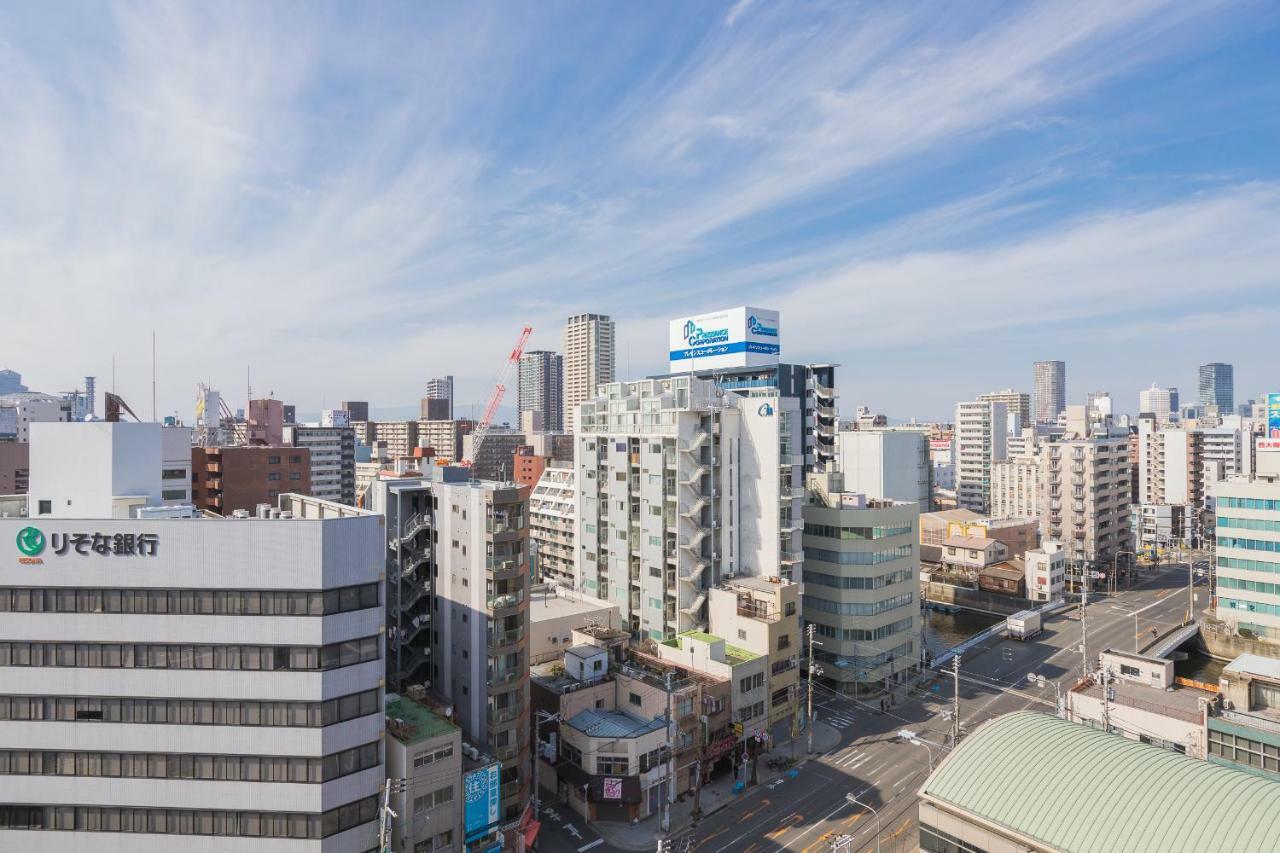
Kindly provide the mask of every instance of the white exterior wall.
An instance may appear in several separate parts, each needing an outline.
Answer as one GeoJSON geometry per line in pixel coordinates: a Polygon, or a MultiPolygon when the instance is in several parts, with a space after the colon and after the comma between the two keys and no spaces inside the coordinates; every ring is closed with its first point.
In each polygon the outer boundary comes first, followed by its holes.
{"type": "Polygon", "coordinates": [[[957,500],[959,507],[986,514],[990,511],[991,491],[991,468],[993,463],[1006,459],[1006,432],[1007,408],[1002,402],[961,402],[957,407],[955,428],[957,500]]]}
{"type": "Polygon", "coordinates": [[[1242,479],[1225,481],[1216,486],[1217,519],[1216,572],[1217,616],[1235,629],[1243,626],[1272,640],[1280,640],[1280,479],[1257,479],[1249,482],[1242,479]],[[1253,500],[1253,507],[1239,507],[1230,505],[1240,500],[1253,500]],[[1252,583],[1253,589],[1238,586],[1252,583]]]}
{"type": "Polygon", "coordinates": [[[839,469],[844,476],[844,489],[878,499],[918,503],[927,509],[931,501],[929,445],[927,437],[923,432],[900,430],[854,430],[839,432],[836,439],[839,469]]]}
{"type": "Polygon", "coordinates": [[[187,472],[186,480],[174,480],[174,488],[184,487],[189,498],[191,430],[148,423],[39,423],[32,425],[29,492],[33,517],[38,516],[39,500],[51,501],[51,518],[111,518],[115,512],[115,497],[142,496],[148,505],[161,505],[166,484],[161,471],[166,467],[184,467],[187,472]]]}
{"type": "MultiPolygon", "coordinates": [[[[344,518],[211,520],[30,519],[47,537],[40,567],[0,560],[0,585],[98,589],[317,590],[379,582],[384,544],[380,519],[369,514],[344,518]],[[52,553],[52,535],[79,532],[156,534],[159,539],[155,556],[52,553]]],[[[380,606],[338,614],[306,617],[84,613],[5,613],[0,623],[0,641],[107,643],[235,644],[286,646],[320,646],[382,634],[385,611],[380,606]]],[[[325,671],[276,671],[0,666],[5,695],[176,698],[315,702],[381,687],[384,663],[381,659],[325,671]]],[[[319,757],[382,739],[382,701],[374,714],[321,728],[9,720],[0,722],[0,749],[31,749],[319,757]]],[[[323,783],[271,783],[169,779],[0,775],[0,802],[17,803],[319,813],[375,794],[384,775],[381,765],[323,783]]],[[[171,849],[297,851],[363,851],[370,846],[373,824],[320,840],[179,836],[105,832],[0,832],[0,847],[33,850],[158,851],[171,849]]],[[[0,519],[0,539],[11,544],[27,520],[0,519]]]]}

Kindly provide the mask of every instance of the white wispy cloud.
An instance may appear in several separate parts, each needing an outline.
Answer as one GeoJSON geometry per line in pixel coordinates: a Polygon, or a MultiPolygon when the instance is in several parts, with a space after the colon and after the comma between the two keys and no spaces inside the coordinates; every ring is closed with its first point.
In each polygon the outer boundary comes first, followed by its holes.
{"type": "Polygon", "coordinates": [[[1085,121],[1071,113],[1071,100],[1168,56],[1203,50],[1228,26],[1215,3],[1139,2],[1023,5],[994,12],[957,7],[740,3],[725,11],[674,7],[680,27],[654,13],[615,27],[609,12],[585,6],[565,15],[491,9],[426,9],[352,18],[335,7],[119,5],[95,10],[71,39],[51,20],[0,14],[0,199],[0,316],[6,345],[0,357],[44,386],[68,385],[117,356],[123,390],[147,388],[150,329],[161,338],[161,410],[186,409],[197,378],[238,388],[245,363],[253,363],[257,390],[272,389],[310,409],[343,397],[410,403],[423,377],[452,371],[465,399],[481,399],[521,324],[534,324],[536,346],[557,348],[563,316],[583,309],[619,316],[636,372],[661,369],[668,313],[749,299],[783,304],[796,341],[823,341],[837,305],[842,352],[921,336],[920,306],[931,300],[1002,304],[982,328],[1017,329],[1045,309],[1083,318],[1112,315],[1065,298],[1068,289],[1127,306],[1169,274],[1171,297],[1191,301],[1207,279],[1243,291],[1264,286],[1251,263],[1275,261],[1261,235],[1277,214],[1272,186],[1235,187],[1178,201],[1176,191],[1136,200],[1132,209],[1053,214],[1052,190],[1072,177],[1050,150],[993,171],[988,184],[905,204],[895,196],[1002,132],[1030,135],[1085,121]]]}

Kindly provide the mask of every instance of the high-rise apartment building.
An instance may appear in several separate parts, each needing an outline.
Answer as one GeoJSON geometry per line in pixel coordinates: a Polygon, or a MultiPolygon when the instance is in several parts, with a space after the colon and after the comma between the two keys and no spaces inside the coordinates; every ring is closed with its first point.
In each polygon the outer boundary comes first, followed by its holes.
{"type": "Polygon", "coordinates": [[[0,664],[5,675],[0,704],[0,753],[6,762],[0,820],[0,848],[8,850],[91,850],[116,853],[186,849],[361,853],[376,845],[378,794],[383,781],[382,529],[379,517],[313,498],[282,494],[278,509],[253,517],[216,519],[161,501],[165,434],[157,423],[42,424],[33,434],[33,518],[0,518],[0,538],[17,545],[20,558],[0,568],[0,664]]]}
{"type": "Polygon", "coordinates": [[[984,515],[989,513],[991,505],[991,480],[993,464],[1007,458],[1007,410],[1004,402],[972,401],[958,403],[954,429],[957,501],[959,508],[971,510],[984,515]]]}
{"type": "Polygon", "coordinates": [[[576,486],[575,471],[572,464],[562,464],[545,468],[537,484],[530,493],[530,543],[536,552],[535,575],[537,579],[573,587],[575,564],[574,531],[576,513],[576,486]]]}
{"type": "Polygon", "coordinates": [[[727,394],[715,383],[685,375],[608,385],[582,411],[575,455],[577,495],[575,588],[618,605],[623,625],[635,637],[660,641],[690,630],[706,630],[707,592],[725,578],[741,575],[799,580],[802,482],[801,401],[764,387],[753,394],[727,394]]]}
{"type": "Polygon", "coordinates": [[[1220,415],[1230,415],[1234,413],[1234,390],[1233,365],[1224,363],[1210,363],[1199,366],[1198,386],[1200,407],[1207,408],[1214,405],[1220,415]]]}
{"type": "Polygon", "coordinates": [[[1251,635],[1273,642],[1280,642],[1280,586],[1276,583],[1280,574],[1280,477],[1259,476],[1254,478],[1233,478],[1216,486],[1217,533],[1216,556],[1216,615],[1234,631],[1247,630],[1251,635]]]}
{"type": "Polygon", "coordinates": [[[811,500],[804,508],[804,591],[802,611],[805,622],[814,625],[820,647],[813,654],[824,663],[820,680],[844,694],[893,685],[918,671],[921,656],[918,594],[920,557],[919,504],[873,500],[843,490],[838,474],[811,477],[811,500]]]}
{"type": "Polygon", "coordinates": [[[466,419],[454,420],[423,420],[418,422],[418,442],[420,447],[432,449],[437,459],[456,463],[465,458],[464,447],[464,437],[471,434],[475,427],[475,421],[466,419]]]}
{"type": "Polygon", "coordinates": [[[454,379],[452,375],[448,375],[427,380],[423,402],[422,419],[439,420],[451,420],[454,416],[454,379]],[[427,401],[444,401],[443,405],[436,403],[430,405],[427,401]]]}
{"type": "Polygon", "coordinates": [[[1131,551],[1129,442],[1127,434],[1112,435],[1107,431],[1090,431],[1085,405],[1067,408],[1067,429],[1062,439],[1045,445],[1040,454],[1042,514],[1041,531],[1046,538],[1062,542],[1068,558],[1095,564],[1109,563],[1122,551],[1131,551]]]}
{"type": "Polygon", "coordinates": [[[542,430],[558,432],[563,430],[565,409],[564,392],[564,370],[563,357],[558,353],[540,350],[523,353],[519,363],[518,392],[518,412],[537,412],[542,414],[542,430]]]}
{"type": "Polygon", "coordinates": [[[990,515],[996,519],[1019,518],[1040,519],[1043,503],[1040,485],[1040,463],[1038,455],[1033,453],[1013,456],[1005,460],[992,463],[991,506],[990,515]]]}
{"type": "Polygon", "coordinates": [[[369,446],[381,445],[384,449],[386,458],[394,459],[412,456],[415,449],[419,446],[418,421],[375,421],[359,422],[352,420],[352,427],[359,443],[369,446]]]}
{"type": "Polygon", "coordinates": [[[1175,389],[1164,389],[1153,383],[1151,387],[1139,392],[1139,415],[1148,413],[1154,416],[1156,423],[1162,427],[1171,423],[1177,412],[1177,407],[1174,399],[1175,389]]]}
{"type": "Polygon", "coordinates": [[[577,409],[582,403],[595,397],[599,385],[615,380],[615,324],[607,315],[579,314],[568,318],[564,333],[563,362],[563,398],[564,404],[563,427],[572,433],[576,428],[577,409]]]}
{"type": "Polygon", "coordinates": [[[350,426],[309,426],[296,424],[284,426],[284,445],[308,449],[310,469],[310,494],[315,497],[351,506],[355,505],[356,496],[355,457],[355,432],[350,426]]]}
{"type": "Polygon", "coordinates": [[[1066,407],[1065,361],[1038,361],[1034,363],[1033,380],[1033,414],[1036,422],[1056,422],[1059,415],[1066,407]]]}
{"type": "Polygon", "coordinates": [[[483,443],[477,451],[475,444],[475,433],[468,434],[463,437],[463,458],[471,460],[471,470],[475,479],[501,481],[512,481],[514,477],[514,456],[518,449],[527,444],[526,435],[518,431],[499,429],[491,429],[486,435],[483,443]]]}
{"type": "Polygon", "coordinates": [[[372,483],[367,497],[373,510],[385,516],[387,533],[386,570],[388,589],[388,681],[403,691],[420,684],[443,697],[452,705],[467,742],[495,756],[500,764],[500,819],[515,820],[529,801],[528,538],[528,488],[513,484],[473,481],[465,468],[436,465],[418,477],[383,476],[372,483]]]}
{"type": "Polygon", "coordinates": [[[1008,433],[1015,434],[1032,425],[1031,398],[1029,394],[1011,389],[1006,389],[1001,391],[980,395],[977,400],[984,402],[1000,402],[1005,404],[1008,417],[1008,433]]]}

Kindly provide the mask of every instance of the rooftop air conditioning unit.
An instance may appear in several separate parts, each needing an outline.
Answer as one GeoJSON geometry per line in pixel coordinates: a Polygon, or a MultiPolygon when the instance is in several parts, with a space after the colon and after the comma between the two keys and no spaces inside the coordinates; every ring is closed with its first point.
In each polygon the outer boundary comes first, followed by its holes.
{"type": "Polygon", "coordinates": [[[237,519],[246,519],[250,517],[250,513],[246,510],[241,509],[233,510],[232,518],[237,519]]]}

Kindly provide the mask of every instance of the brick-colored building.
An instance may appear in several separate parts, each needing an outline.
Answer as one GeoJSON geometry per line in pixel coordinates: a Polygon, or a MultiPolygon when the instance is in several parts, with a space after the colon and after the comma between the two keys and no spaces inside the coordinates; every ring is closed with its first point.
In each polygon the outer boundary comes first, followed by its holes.
{"type": "Polygon", "coordinates": [[[516,449],[513,455],[513,480],[517,483],[528,486],[532,488],[536,486],[546,468],[550,457],[535,454],[533,446],[525,445],[516,449]]]}
{"type": "Polygon", "coordinates": [[[192,501],[199,508],[226,515],[236,510],[253,511],[260,502],[275,505],[280,494],[292,492],[307,495],[311,489],[310,449],[285,446],[280,447],[228,446],[229,447],[192,448],[192,501]]]}
{"type": "Polygon", "coordinates": [[[24,442],[0,442],[0,495],[26,494],[28,490],[29,472],[29,444],[24,442]]]}

